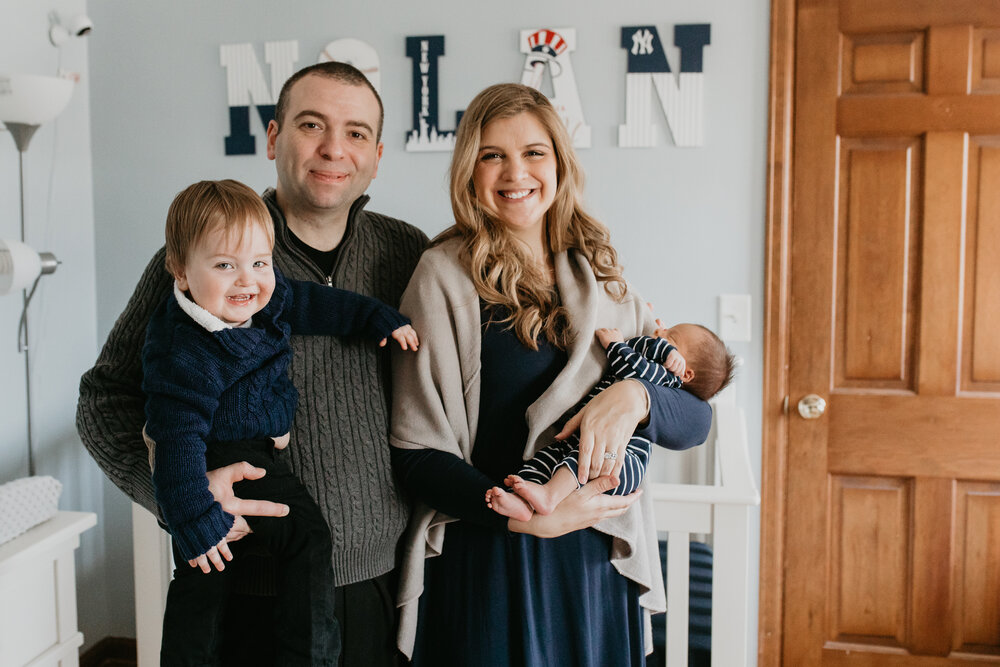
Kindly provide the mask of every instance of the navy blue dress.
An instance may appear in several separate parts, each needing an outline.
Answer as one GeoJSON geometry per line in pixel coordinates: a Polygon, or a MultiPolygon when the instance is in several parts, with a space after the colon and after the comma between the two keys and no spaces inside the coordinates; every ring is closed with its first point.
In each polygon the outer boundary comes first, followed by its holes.
{"type": "MultiPolygon", "coordinates": [[[[610,563],[611,538],[591,528],[548,539],[506,531],[507,520],[485,506],[485,491],[519,468],[527,435],[526,408],[542,394],[566,364],[566,354],[543,341],[536,352],[524,347],[505,325],[490,324],[484,312],[481,358],[481,400],[471,467],[453,455],[436,451],[392,450],[402,485],[429,505],[461,520],[447,525],[442,555],[426,560],[424,591],[420,599],[413,665],[468,665],[496,667],[567,665],[604,667],[644,665],[643,621],[637,585],[619,574],[610,563]]],[[[685,392],[676,391],[678,404],[668,407],[667,412],[702,403],[685,392]]],[[[699,431],[704,412],[686,426],[699,431]]],[[[651,403],[661,408],[665,400],[658,394],[651,403]]]]}

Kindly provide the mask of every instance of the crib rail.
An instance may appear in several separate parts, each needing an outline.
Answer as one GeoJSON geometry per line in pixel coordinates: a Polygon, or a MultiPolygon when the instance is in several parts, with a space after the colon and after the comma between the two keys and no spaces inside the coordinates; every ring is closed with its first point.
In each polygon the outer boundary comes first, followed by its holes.
{"type": "Polygon", "coordinates": [[[713,405],[713,426],[708,446],[714,446],[714,485],[647,483],[646,492],[652,494],[658,530],[668,534],[666,592],[667,600],[666,667],[686,667],[688,658],[689,546],[692,533],[710,535],[714,550],[712,598],[712,667],[737,667],[750,665],[747,646],[750,548],[749,526],[752,508],[761,502],[749,461],[745,416],[742,409],[730,402],[720,402],[713,405]]]}

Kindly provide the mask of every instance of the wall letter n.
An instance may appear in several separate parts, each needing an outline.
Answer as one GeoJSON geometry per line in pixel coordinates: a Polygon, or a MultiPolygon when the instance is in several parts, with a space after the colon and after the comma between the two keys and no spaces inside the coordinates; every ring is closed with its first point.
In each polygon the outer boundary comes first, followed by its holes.
{"type": "Polygon", "coordinates": [[[699,146],[704,144],[703,121],[704,101],[702,55],[704,46],[710,44],[710,24],[675,26],[674,42],[681,52],[681,64],[679,76],[676,82],[671,72],[655,25],[623,27],[621,33],[621,47],[628,52],[626,91],[626,123],[619,126],[618,146],[623,147],[651,147],[657,144],[657,126],[652,123],[652,101],[654,89],[676,146],[699,146]]]}
{"type": "Polygon", "coordinates": [[[298,57],[298,42],[294,41],[265,42],[265,60],[271,67],[271,87],[268,86],[252,45],[248,43],[220,45],[220,63],[226,69],[227,89],[230,123],[230,135],[225,138],[225,155],[255,154],[255,138],[250,132],[250,110],[251,101],[256,107],[264,130],[274,117],[275,105],[281,86],[291,75],[298,57]]]}

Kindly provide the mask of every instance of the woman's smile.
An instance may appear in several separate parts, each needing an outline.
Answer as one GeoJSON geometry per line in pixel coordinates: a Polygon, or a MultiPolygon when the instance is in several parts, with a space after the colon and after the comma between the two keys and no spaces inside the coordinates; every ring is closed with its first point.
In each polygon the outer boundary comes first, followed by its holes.
{"type": "Polygon", "coordinates": [[[557,187],[557,162],[551,138],[542,123],[531,113],[524,112],[511,117],[495,119],[485,126],[482,133],[481,144],[473,176],[476,197],[482,207],[508,228],[511,233],[534,246],[541,240],[545,216],[554,200],[557,187]]]}

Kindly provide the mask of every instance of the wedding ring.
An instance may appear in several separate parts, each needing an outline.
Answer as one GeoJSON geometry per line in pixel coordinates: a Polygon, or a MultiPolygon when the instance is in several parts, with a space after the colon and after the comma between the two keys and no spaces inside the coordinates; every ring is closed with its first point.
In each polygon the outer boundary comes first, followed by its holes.
{"type": "Polygon", "coordinates": [[[604,457],[604,459],[609,460],[613,460],[617,459],[617,453],[615,452],[605,452],[604,457]]]}

